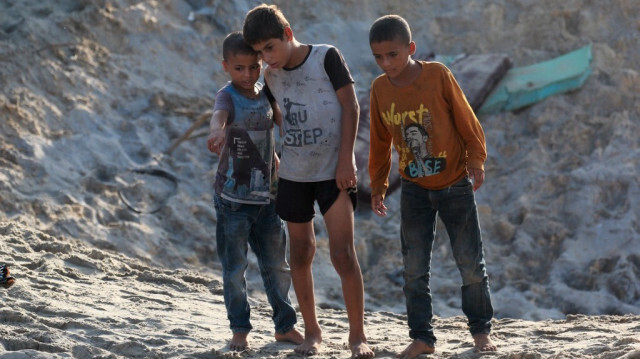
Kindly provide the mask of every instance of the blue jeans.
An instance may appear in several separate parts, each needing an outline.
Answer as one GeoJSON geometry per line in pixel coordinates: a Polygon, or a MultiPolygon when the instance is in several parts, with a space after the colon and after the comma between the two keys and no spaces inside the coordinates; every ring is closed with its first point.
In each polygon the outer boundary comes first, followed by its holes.
{"type": "Polygon", "coordinates": [[[405,283],[403,288],[406,299],[408,322],[411,338],[421,340],[434,347],[436,339],[431,322],[433,314],[432,305],[432,298],[429,285],[432,248],[436,230],[436,215],[440,217],[445,226],[450,239],[453,255],[462,278],[462,309],[467,318],[471,334],[490,332],[493,313],[483,251],[482,242],[474,194],[470,180],[465,178],[450,187],[440,190],[429,190],[403,179],[401,185],[401,239],[404,269],[403,275],[405,283]]]}
{"type": "Polygon", "coordinates": [[[249,332],[252,328],[250,321],[250,306],[248,302],[245,275],[248,264],[247,256],[249,244],[256,256],[268,300],[273,310],[273,318],[276,333],[283,334],[293,329],[296,322],[296,313],[290,302],[289,293],[291,282],[289,265],[286,259],[286,236],[283,223],[275,212],[275,203],[262,205],[244,204],[229,201],[215,194],[214,201],[217,217],[216,234],[218,255],[222,264],[224,300],[231,329],[233,333],[249,332]]]}

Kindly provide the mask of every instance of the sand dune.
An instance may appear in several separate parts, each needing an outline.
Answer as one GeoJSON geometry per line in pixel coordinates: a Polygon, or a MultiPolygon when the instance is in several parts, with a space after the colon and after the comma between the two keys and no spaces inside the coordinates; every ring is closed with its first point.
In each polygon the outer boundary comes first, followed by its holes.
{"type": "MultiPolygon", "coordinates": [[[[242,354],[228,353],[224,347],[229,335],[221,294],[220,268],[215,248],[215,217],[210,190],[218,159],[205,148],[206,125],[195,128],[189,139],[175,146],[177,140],[211,109],[215,92],[228,80],[220,65],[220,45],[225,34],[240,28],[243,16],[257,1],[168,0],[164,1],[95,0],[27,1],[0,1],[0,262],[9,264],[18,281],[10,290],[0,289],[0,358],[129,358],[290,357],[292,346],[273,342],[268,310],[254,259],[248,273],[255,320],[252,349],[242,354]]],[[[379,74],[366,43],[370,23],[382,14],[399,13],[411,23],[419,51],[450,55],[469,53],[507,53],[516,67],[544,61],[591,43],[593,51],[592,74],[578,91],[552,97],[521,110],[481,117],[488,143],[487,180],[477,195],[496,315],[497,358],[640,358],[638,315],[640,311],[640,160],[640,27],[640,8],[635,0],[617,0],[608,2],[533,0],[398,2],[289,0],[280,2],[299,40],[310,43],[331,43],[341,49],[353,74],[359,98],[366,95],[371,80],[379,74]]],[[[356,245],[365,280],[368,334],[380,357],[390,357],[407,344],[398,235],[397,194],[389,197],[390,215],[383,219],[372,216],[363,202],[356,214],[356,245]]],[[[440,227],[434,250],[432,288],[439,346],[434,358],[474,358],[461,316],[458,274],[450,254],[445,231],[440,227]]],[[[318,253],[314,266],[317,293],[326,344],[322,357],[347,357],[345,316],[337,277],[330,264],[322,218],[317,218],[318,253]]]]}

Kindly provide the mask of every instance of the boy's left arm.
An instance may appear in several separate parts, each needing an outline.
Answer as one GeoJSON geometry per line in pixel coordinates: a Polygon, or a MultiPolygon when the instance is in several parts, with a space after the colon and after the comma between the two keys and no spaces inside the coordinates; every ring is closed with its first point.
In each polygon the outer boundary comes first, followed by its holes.
{"type": "Polygon", "coordinates": [[[482,127],[472,108],[468,102],[462,90],[451,72],[448,72],[449,76],[449,83],[447,87],[449,90],[449,96],[452,109],[452,115],[457,129],[465,144],[468,158],[467,169],[469,176],[473,183],[473,187],[474,191],[480,188],[484,181],[484,163],[487,157],[485,135],[482,127]]]}
{"type": "Polygon", "coordinates": [[[341,136],[341,142],[339,152],[338,163],[336,171],[336,181],[337,185],[340,190],[351,188],[356,186],[357,182],[356,168],[353,162],[353,155],[357,133],[359,117],[359,105],[356,96],[354,84],[350,83],[336,90],[337,97],[342,107],[341,136]]]}

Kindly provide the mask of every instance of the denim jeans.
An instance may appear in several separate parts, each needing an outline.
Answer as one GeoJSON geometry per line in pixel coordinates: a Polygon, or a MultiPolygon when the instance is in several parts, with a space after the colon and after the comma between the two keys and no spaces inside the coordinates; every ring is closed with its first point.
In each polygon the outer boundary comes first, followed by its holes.
{"type": "Polygon", "coordinates": [[[276,333],[282,334],[292,330],[296,322],[296,313],[290,302],[289,293],[291,282],[289,265],[286,259],[286,236],[283,223],[275,212],[275,203],[260,205],[235,203],[214,194],[214,202],[217,215],[216,235],[218,255],[222,264],[224,300],[231,329],[233,333],[248,332],[253,328],[250,322],[250,306],[248,302],[245,274],[248,265],[247,254],[249,245],[256,256],[268,300],[273,310],[272,318],[274,322],[276,333]]]}
{"type": "Polygon", "coordinates": [[[434,347],[436,339],[431,322],[433,316],[432,301],[429,284],[432,249],[436,231],[436,215],[440,217],[445,226],[450,239],[453,255],[462,278],[462,309],[467,318],[471,334],[490,332],[493,313],[483,251],[475,198],[471,182],[467,177],[450,187],[440,190],[429,190],[403,179],[401,185],[401,239],[404,269],[403,275],[405,283],[403,288],[406,299],[408,322],[411,338],[421,340],[434,347]]]}

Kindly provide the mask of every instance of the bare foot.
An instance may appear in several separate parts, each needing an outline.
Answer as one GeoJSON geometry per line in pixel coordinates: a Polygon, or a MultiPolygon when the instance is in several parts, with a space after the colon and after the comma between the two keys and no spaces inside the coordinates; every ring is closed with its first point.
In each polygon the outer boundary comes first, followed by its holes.
{"type": "Polygon", "coordinates": [[[11,277],[7,277],[9,278],[5,278],[4,282],[2,284],[3,287],[7,289],[11,287],[15,282],[15,278],[11,277]]]}
{"type": "Polygon", "coordinates": [[[304,341],[304,337],[300,332],[295,329],[290,330],[290,331],[283,334],[276,333],[275,336],[276,341],[282,341],[291,342],[297,344],[302,344],[304,341]]]}
{"type": "Polygon", "coordinates": [[[308,356],[312,356],[318,354],[322,340],[321,335],[311,335],[306,333],[304,340],[299,346],[294,349],[295,352],[301,355],[308,356]]]}
{"type": "Polygon", "coordinates": [[[372,349],[370,349],[366,342],[362,341],[351,345],[352,357],[350,358],[359,359],[369,359],[374,358],[375,354],[372,349]]]}
{"type": "Polygon", "coordinates": [[[247,332],[240,332],[236,333],[233,333],[233,336],[230,342],[229,341],[229,346],[230,350],[235,351],[243,351],[248,348],[248,344],[247,337],[249,333],[247,332]]]}
{"type": "Polygon", "coordinates": [[[8,289],[10,287],[15,283],[15,278],[10,275],[10,271],[8,266],[6,264],[2,264],[1,266],[0,264],[0,283],[3,287],[8,289]]]}
{"type": "Polygon", "coordinates": [[[415,339],[404,351],[396,356],[397,358],[404,359],[412,359],[422,354],[431,354],[435,352],[435,348],[420,340],[415,339]]]}
{"type": "Polygon", "coordinates": [[[489,334],[481,333],[473,335],[474,343],[474,352],[492,352],[497,351],[497,347],[492,341],[489,334]]]}

